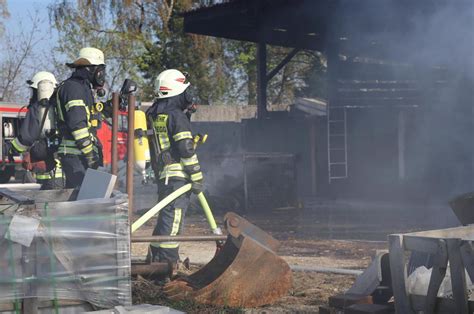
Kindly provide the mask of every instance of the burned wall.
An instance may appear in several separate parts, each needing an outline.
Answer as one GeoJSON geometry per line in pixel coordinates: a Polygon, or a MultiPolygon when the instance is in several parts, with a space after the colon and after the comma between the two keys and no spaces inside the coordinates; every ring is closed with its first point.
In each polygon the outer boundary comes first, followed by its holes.
{"type": "MultiPolygon", "coordinates": [[[[205,173],[206,189],[213,196],[215,201],[223,203],[228,206],[238,207],[233,210],[243,210],[244,205],[244,156],[247,160],[247,173],[253,177],[249,179],[249,184],[256,178],[260,178],[271,185],[275,178],[286,178],[284,180],[290,182],[274,182],[275,186],[289,184],[296,185],[294,189],[299,196],[310,194],[311,184],[308,121],[303,119],[277,118],[279,119],[259,120],[253,119],[245,120],[241,123],[223,122],[195,122],[192,129],[196,133],[209,134],[207,142],[198,148],[198,155],[205,173]],[[260,162],[264,163],[257,169],[250,169],[260,162]],[[260,154],[268,153],[272,156],[263,158],[260,154]],[[273,165],[272,171],[268,172],[267,165],[273,165]],[[263,168],[268,173],[260,173],[263,168]],[[294,164],[294,169],[290,169],[292,164],[294,164]],[[293,180],[293,173],[297,176],[293,180]]],[[[297,195],[287,195],[289,199],[295,199],[297,195]]],[[[286,205],[283,199],[276,203],[286,205]]],[[[277,193],[280,198],[282,193],[277,193]]],[[[270,204],[267,206],[278,206],[270,204]]]]}

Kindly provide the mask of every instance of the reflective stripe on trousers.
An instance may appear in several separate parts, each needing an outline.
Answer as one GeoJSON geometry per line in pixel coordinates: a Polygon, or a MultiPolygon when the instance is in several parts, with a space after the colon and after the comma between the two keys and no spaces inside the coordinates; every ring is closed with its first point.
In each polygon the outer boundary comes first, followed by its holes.
{"type": "MultiPolygon", "coordinates": [[[[175,236],[177,235],[179,231],[182,218],[182,209],[178,208],[174,208],[174,217],[170,234],[170,236],[175,236]]],[[[176,242],[169,241],[167,242],[156,242],[150,243],[151,246],[159,248],[178,248],[180,243],[176,242]]]]}

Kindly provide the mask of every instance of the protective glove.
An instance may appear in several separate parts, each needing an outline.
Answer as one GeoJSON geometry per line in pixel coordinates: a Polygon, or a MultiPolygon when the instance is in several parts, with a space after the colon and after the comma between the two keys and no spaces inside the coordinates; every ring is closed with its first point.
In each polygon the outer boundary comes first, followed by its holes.
{"type": "Polygon", "coordinates": [[[99,167],[100,163],[100,159],[98,154],[97,154],[94,150],[89,153],[85,155],[85,156],[87,163],[88,168],[95,169],[96,169],[99,167]]]}
{"type": "Polygon", "coordinates": [[[198,181],[192,182],[192,186],[191,189],[192,193],[196,194],[197,195],[202,192],[203,192],[204,187],[203,184],[203,180],[198,181]]]}

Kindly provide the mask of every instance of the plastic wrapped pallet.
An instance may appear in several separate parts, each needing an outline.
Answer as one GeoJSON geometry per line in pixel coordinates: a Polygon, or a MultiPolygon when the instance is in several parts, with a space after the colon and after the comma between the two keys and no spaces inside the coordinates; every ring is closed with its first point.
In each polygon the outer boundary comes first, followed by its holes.
{"type": "Polygon", "coordinates": [[[128,207],[126,195],[116,191],[110,199],[94,199],[79,201],[67,201],[74,198],[74,194],[70,189],[60,191],[24,191],[22,195],[35,199],[35,205],[15,205],[13,201],[9,209],[8,200],[2,199],[0,203],[3,213],[0,217],[0,303],[12,302],[17,310],[21,301],[30,298],[41,300],[50,300],[57,306],[57,300],[83,300],[97,308],[111,308],[118,305],[131,305],[130,264],[130,240],[128,218],[128,207]]]}

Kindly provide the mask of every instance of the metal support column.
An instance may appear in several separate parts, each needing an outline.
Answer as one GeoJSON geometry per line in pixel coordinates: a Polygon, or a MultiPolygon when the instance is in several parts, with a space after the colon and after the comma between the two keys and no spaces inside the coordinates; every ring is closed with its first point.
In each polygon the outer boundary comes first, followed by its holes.
{"type": "Polygon", "coordinates": [[[131,93],[128,98],[128,125],[127,148],[127,177],[126,181],[127,185],[126,187],[128,196],[129,216],[129,222],[131,221],[131,217],[133,213],[133,188],[134,166],[134,126],[135,104],[135,96],[131,93]]]}
{"type": "Polygon", "coordinates": [[[113,93],[112,96],[112,136],[111,141],[112,146],[111,159],[111,172],[114,176],[118,174],[118,147],[117,143],[118,133],[118,118],[119,112],[118,114],[119,106],[119,97],[118,93],[113,93]]]}
{"type": "Polygon", "coordinates": [[[263,42],[259,42],[257,46],[257,118],[261,119],[266,117],[268,113],[267,108],[267,64],[267,55],[266,44],[263,42]]]}

